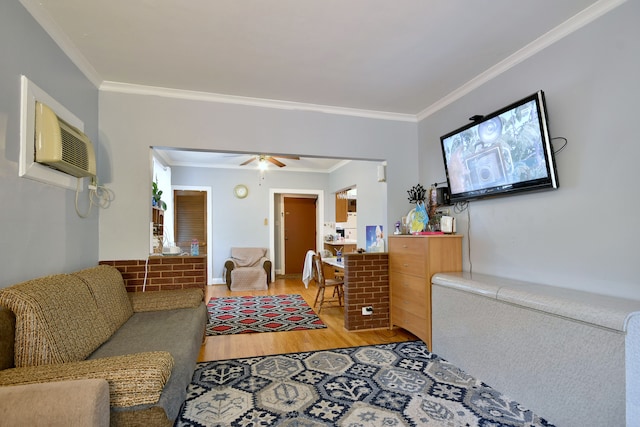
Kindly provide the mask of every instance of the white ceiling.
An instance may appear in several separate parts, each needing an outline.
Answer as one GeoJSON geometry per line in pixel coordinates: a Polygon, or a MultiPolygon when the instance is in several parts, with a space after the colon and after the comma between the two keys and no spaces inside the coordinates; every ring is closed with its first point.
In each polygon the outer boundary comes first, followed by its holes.
{"type": "Polygon", "coordinates": [[[357,115],[377,115],[384,118],[416,121],[618,5],[625,0],[547,0],[525,1],[501,0],[215,0],[19,0],[88,77],[103,90],[126,90],[144,87],[156,90],[191,91],[224,98],[226,102],[296,103],[310,109],[357,115]]]}

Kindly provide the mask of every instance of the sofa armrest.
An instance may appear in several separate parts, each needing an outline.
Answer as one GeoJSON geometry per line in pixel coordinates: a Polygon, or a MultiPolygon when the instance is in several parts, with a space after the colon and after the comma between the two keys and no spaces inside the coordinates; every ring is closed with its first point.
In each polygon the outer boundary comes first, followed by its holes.
{"type": "Polygon", "coordinates": [[[271,260],[266,257],[262,259],[260,264],[264,269],[266,273],[267,277],[267,285],[271,283],[271,272],[272,264],[271,260]]]}
{"type": "Polygon", "coordinates": [[[196,308],[203,300],[204,295],[202,289],[196,288],[189,288],[191,289],[172,290],[137,292],[131,292],[128,294],[134,312],[158,311],[185,308],[196,308]]]}
{"type": "Polygon", "coordinates": [[[137,405],[152,404],[157,402],[173,368],[174,360],[169,352],[145,352],[126,355],[64,363],[21,367],[7,369],[0,371],[0,386],[8,386],[55,382],[82,379],[105,379],[109,382],[110,405],[114,407],[128,407],[137,405]]]}
{"type": "Polygon", "coordinates": [[[231,273],[236,266],[236,264],[234,260],[230,258],[225,261],[224,268],[224,270],[225,282],[229,290],[231,287],[231,273]]]}
{"type": "Polygon", "coordinates": [[[3,426],[47,425],[64,427],[74,425],[108,427],[110,423],[109,388],[108,382],[103,379],[76,380],[0,387],[0,417],[3,426]]]}

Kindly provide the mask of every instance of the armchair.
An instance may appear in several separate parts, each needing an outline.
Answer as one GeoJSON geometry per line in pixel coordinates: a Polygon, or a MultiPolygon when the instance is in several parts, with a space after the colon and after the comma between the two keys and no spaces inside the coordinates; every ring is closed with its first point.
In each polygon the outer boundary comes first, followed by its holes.
{"type": "Polygon", "coordinates": [[[229,290],[266,290],[271,282],[271,273],[272,263],[266,256],[267,249],[263,248],[234,248],[231,248],[231,257],[225,261],[224,270],[225,281],[229,290]]]}

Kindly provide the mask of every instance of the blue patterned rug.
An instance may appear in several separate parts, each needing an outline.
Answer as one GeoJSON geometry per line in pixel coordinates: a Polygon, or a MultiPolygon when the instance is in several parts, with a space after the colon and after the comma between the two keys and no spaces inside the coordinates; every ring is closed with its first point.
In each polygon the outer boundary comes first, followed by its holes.
{"type": "Polygon", "coordinates": [[[175,426],[352,426],[363,427],[394,426],[476,426],[481,427],[516,426],[552,426],[548,422],[490,387],[428,351],[421,341],[409,342],[311,352],[305,352],[213,362],[199,363],[175,426]]]}

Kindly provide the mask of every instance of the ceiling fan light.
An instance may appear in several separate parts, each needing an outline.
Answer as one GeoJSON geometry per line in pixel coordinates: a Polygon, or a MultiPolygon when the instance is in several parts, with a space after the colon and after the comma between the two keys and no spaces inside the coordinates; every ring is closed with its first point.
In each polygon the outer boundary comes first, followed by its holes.
{"type": "Polygon", "coordinates": [[[268,162],[263,158],[261,158],[258,163],[258,169],[262,171],[264,171],[268,169],[268,162]]]}

